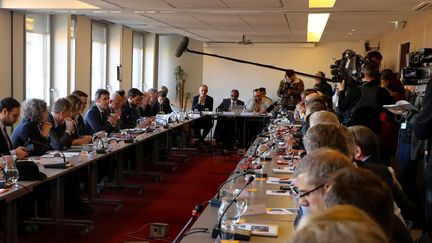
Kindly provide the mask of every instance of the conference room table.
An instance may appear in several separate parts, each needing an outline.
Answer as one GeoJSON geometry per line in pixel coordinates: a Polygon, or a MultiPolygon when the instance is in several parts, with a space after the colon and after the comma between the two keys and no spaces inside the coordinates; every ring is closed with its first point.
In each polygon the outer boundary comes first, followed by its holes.
{"type": "MultiPolygon", "coordinates": [[[[211,116],[215,120],[220,121],[222,117],[222,119],[229,119],[234,121],[233,126],[233,131],[227,131],[230,132],[234,132],[234,137],[233,146],[239,148],[246,148],[250,146],[252,140],[256,135],[260,131],[265,127],[273,116],[272,113],[241,112],[226,111],[222,112],[208,111],[202,111],[201,114],[193,114],[193,117],[202,116],[211,116]],[[253,128],[249,129],[248,128],[250,124],[254,124],[253,128]]],[[[215,130],[217,126],[216,123],[215,130]]]]}
{"type": "MultiPolygon", "coordinates": [[[[297,199],[288,192],[283,195],[267,195],[267,190],[280,190],[280,186],[285,184],[275,184],[267,183],[268,178],[273,177],[287,179],[293,177],[292,173],[288,172],[280,173],[275,173],[273,169],[278,168],[285,167],[285,165],[280,165],[277,163],[285,153],[277,147],[283,143],[276,142],[276,148],[269,149],[269,156],[271,160],[265,160],[258,158],[255,159],[254,164],[262,166],[262,172],[268,176],[267,178],[261,178],[257,177],[245,190],[248,194],[248,209],[258,210],[259,213],[245,216],[242,216],[244,223],[272,225],[278,225],[278,233],[277,237],[252,236],[249,242],[286,242],[292,234],[294,230],[293,223],[295,219],[295,213],[281,215],[269,214],[261,208],[298,208],[297,199]]],[[[208,205],[189,230],[199,228],[210,229],[205,233],[195,233],[185,236],[181,242],[184,243],[196,243],[215,242],[210,232],[218,223],[218,208],[208,205]]],[[[263,144],[263,138],[258,137],[248,149],[247,154],[249,156],[256,153],[257,145],[263,144]]],[[[240,177],[235,184],[236,188],[240,188],[246,184],[244,177],[240,177]]],[[[240,166],[244,160],[244,158],[239,163],[235,171],[243,171],[240,166]]],[[[295,154],[294,158],[298,161],[298,151],[291,150],[295,154]]],[[[234,172],[227,180],[239,174],[234,172]]],[[[276,140],[270,141],[266,143],[271,143],[276,140]]],[[[230,184],[228,183],[223,188],[230,184]]],[[[280,125],[278,129],[282,128],[280,125]]]]}
{"type": "MultiPolygon", "coordinates": [[[[81,226],[83,229],[82,233],[86,233],[93,230],[94,226],[93,222],[89,220],[83,220],[65,219],[64,210],[64,182],[65,176],[70,174],[83,167],[89,167],[90,175],[88,186],[88,201],[95,200],[96,194],[96,185],[97,181],[96,164],[105,158],[119,154],[121,159],[117,160],[117,169],[116,178],[116,182],[120,187],[123,182],[123,175],[122,171],[124,154],[129,149],[140,146],[147,141],[156,140],[162,136],[169,136],[168,133],[180,128],[199,117],[184,120],[166,124],[158,127],[151,132],[145,132],[134,137],[133,140],[126,143],[121,141],[113,146],[110,151],[98,154],[94,151],[89,153],[77,152],[65,152],[65,156],[67,160],[72,166],[63,169],[44,168],[43,164],[56,163],[61,163],[64,158],[52,156],[47,156],[28,158],[37,164],[40,172],[46,174],[47,178],[40,181],[18,181],[17,185],[8,188],[0,194],[0,223],[1,229],[0,242],[8,242],[12,243],[17,241],[17,209],[18,199],[33,191],[34,188],[42,184],[50,183],[51,203],[51,218],[36,218],[32,220],[36,223],[81,226]]],[[[136,160],[137,168],[144,171],[147,163],[153,163],[157,161],[136,160]]],[[[142,153],[141,149],[136,149],[136,153],[142,153]]],[[[160,149],[157,147],[153,147],[153,150],[160,149]]]]}

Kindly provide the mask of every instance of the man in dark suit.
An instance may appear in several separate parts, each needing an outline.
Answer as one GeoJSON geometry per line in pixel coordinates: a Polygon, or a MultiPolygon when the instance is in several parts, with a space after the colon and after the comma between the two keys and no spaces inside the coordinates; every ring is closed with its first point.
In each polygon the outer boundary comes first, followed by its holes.
{"type": "Polygon", "coordinates": [[[120,127],[121,129],[130,128],[135,128],[137,125],[137,121],[140,117],[140,113],[138,107],[139,106],[141,102],[142,96],[143,95],[141,91],[135,88],[133,88],[128,91],[127,100],[126,104],[123,106],[121,114],[121,120],[120,127]]]}
{"type": "Polygon", "coordinates": [[[24,147],[17,147],[15,150],[9,136],[6,130],[6,126],[11,126],[16,123],[19,117],[20,113],[20,103],[12,97],[8,97],[0,101],[0,132],[2,136],[0,136],[0,153],[3,155],[17,155],[18,159],[22,159],[26,157],[27,153],[24,147]]]}
{"type": "Polygon", "coordinates": [[[223,99],[223,100],[219,106],[216,109],[220,111],[231,111],[233,106],[238,105],[244,105],[244,102],[238,99],[239,97],[239,92],[237,89],[233,89],[231,92],[231,98],[223,99]]]}
{"type": "MultiPolygon", "coordinates": [[[[232,143],[236,140],[235,139],[236,134],[239,134],[238,131],[235,131],[235,118],[227,117],[218,117],[216,126],[215,131],[215,137],[219,145],[223,145],[227,147],[232,147],[232,143]]],[[[244,102],[238,99],[239,97],[239,92],[236,88],[231,91],[231,98],[223,99],[222,103],[215,109],[218,111],[230,112],[234,106],[239,105],[244,105],[244,102]]]]}
{"type": "Polygon", "coordinates": [[[158,97],[159,95],[157,90],[152,88],[153,89],[149,89],[148,92],[150,95],[150,100],[148,104],[146,106],[144,112],[145,116],[156,116],[160,111],[160,106],[158,101],[158,97]]]}
{"type": "Polygon", "coordinates": [[[85,125],[87,130],[92,134],[102,131],[109,133],[113,131],[120,119],[116,116],[109,114],[108,108],[109,102],[109,98],[110,94],[107,90],[103,89],[98,89],[95,94],[96,100],[95,105],[90,108],[85,115],[84,120],[85,125]]]}
{"type": "Polygon", "coordinates": [[[48,117],[48,121],[51,123],[52,127],[49,134],[51,148],[52,147],[57,150],[61,150],[66,147],[66,148],[70,148],[73,140],[72,133],[73,132],[75,123],[70,116],[71,110],[71,105],[69,101],[65,98],[60,98],[54,102],[52,109],[52,113],[48,117]]]}
{"type": "MultiPolygon", "coordinates": [[[[194,96],[192,104],[192,110],[203,111],[212,111],[213,109],[213,98],[207,95],[208,91],[208,89],[207,85],[201,85],[199,88],[199,95],[194,96]]],[[[210,117],[204,117],[193,122],[192,126],[195,135],[198,139],[200,143],[204,143],[204,140],[210,131],[213,125],[212,120],[213,119],[209,116],[210,117]],[[203,129],[203,131],[201,134],[201,129],[203,129]]]]}
{"type": "Polygon", "coordinates": [[[82,105],[79,114],[75,119],[75,133],[80,137],[87,135],[92,135],[86,128],[82,114],[83,114],[86,107],[87,107],[88,101],[88,94],[85,93],[85,92],[78,90],[76,90],[72,92],[72,95],[74,95],[78,97],[82,102],[82,105]]]}

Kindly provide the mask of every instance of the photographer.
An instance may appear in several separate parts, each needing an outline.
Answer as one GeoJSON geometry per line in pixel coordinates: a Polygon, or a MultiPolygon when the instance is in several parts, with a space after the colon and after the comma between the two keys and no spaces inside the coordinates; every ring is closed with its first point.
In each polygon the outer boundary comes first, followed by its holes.
{"type": "Polygon", "coordinates": [[[287,70],[285,74],[284,79],[280,81],[279,87],[277,93],[278,97],[280,97],[282,101],[280,102],[285,106],[286,106],[288,110],[294,110],[297,103],[299,103],[301,99],[300,95],[301,93],[304,89],[304,85],[303,81],[296,76],[293,70],[287,70]]]}
{"type": "MultiPolygon", "coordinates": [[[[416,121],[413,128],[415,134],[419,139],[428,140],[432,138],[432,85],[430,81],[427,85],[426,91],[423,100],[423,106],[417,117],[416,121]]],[[[426,165],[425,171],[426,179],[426,214],[426,222],[425,229],[428,234],[432,233],[432,163],[432,156],[429,155],[432,150],[430,140],[426,148],[427,152],[428,152],[425,159],[426,165]]]]}
{"type": "Polygon", "coordinates": [[[343,123],[348,126],[359,125],[363,125],[370,128],[376,134],[380,134],[380,121],[379,116],[383,105],[395,103],[387,90],[380,87],[380,80],[379,65],[374,62],[370,62],[365,64],[362,69],[364,76],[362,85],[352,88],[347,94],[345,91],[345,83],[344,81],[338,84],[339,93],[339,98],[338,107],[341,112],[347,112],[346,116],[343,123]]]}

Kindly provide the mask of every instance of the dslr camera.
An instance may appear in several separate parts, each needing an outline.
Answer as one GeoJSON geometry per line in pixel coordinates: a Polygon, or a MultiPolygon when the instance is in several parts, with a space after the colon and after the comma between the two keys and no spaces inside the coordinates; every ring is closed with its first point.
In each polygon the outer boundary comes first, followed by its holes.
{"type": "Polygon", "coordinates": [[[408,60],[409,64],[408,67],[403,68],[401,72],[402,82],[403,80],[404,85],[412,85],[416,86],[416,93],[424,93],[425,90],[428,83],[432,78],[432,66],[429,65],[432,63],[432,48],[423,48],[418,51],[408,54],[408,60]]]}

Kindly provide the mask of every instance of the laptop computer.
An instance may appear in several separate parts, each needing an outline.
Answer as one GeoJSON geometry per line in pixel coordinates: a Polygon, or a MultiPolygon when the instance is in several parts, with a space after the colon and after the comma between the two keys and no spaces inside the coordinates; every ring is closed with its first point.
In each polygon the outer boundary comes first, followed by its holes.
{"type": "Polygon", "coordinates": [[[231,111],[234,112],[242,112],[244,110],[245,106],[246,105],[233,105],[231,111]]]}

